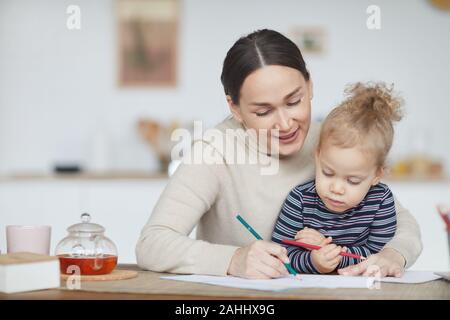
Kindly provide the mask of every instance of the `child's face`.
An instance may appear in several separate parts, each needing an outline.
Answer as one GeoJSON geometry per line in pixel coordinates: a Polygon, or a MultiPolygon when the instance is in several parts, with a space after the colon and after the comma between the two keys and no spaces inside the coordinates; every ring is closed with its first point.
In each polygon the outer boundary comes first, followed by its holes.
{"type": "Polygon", "coordinates": [[[379,183],[382,174],[382,170],[378,170],[373,159],[356,147],[348,148],[337,147],[327,143],[322,146],[320,151],[316,152],[316,189],[318,194],[328,209],[334,212],[340,213],[356,206],[363,200],[371,186],[379,183]]]}

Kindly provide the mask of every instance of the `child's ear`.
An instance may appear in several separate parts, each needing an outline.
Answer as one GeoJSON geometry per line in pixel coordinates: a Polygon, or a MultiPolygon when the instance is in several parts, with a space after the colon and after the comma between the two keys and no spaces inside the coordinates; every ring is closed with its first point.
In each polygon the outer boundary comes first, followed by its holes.
{"type": "Polygon", "coordinates": [[[243,122],[242,118],[241,111],[240,107],[234,103],[231,97],[232,96],[227,95],[226,98],[230,111],[235,119],[236,120],[241,123],[243,122]]]}
{"type": "Polygon", "coordinates": [[[382,167],[378,169],[377,168],[377,172],[375,177],[372,183],[372,185],[377,185],[381,180],[384,176],[384,168],[382,167]]]}

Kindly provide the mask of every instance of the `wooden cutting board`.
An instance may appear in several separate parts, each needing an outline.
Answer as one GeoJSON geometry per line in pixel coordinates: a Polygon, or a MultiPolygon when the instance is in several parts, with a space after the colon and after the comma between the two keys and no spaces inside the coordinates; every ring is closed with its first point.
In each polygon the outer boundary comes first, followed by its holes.
{"type": "MultiPolygon", "coordinates": [[[[137,277],[138,273],[137,271],[129,270],[116,270],[118,269],[114,270],[109,274],[101,275],[80,275],[81,281],[112,281],[129,279],[137,277]]],[[[69,277],[73,277],[75,275],[71,275],[61,274],[61,279],[66,281],[69,277]]]]}

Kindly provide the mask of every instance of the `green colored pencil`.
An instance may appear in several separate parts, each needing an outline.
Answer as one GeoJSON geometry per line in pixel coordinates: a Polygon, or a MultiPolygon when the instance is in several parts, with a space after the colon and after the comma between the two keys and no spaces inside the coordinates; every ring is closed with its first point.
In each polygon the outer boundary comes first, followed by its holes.
{"type": "MultiPolygon", "coordinates": [[[[239,214],[235,217],[244,225],[244,227],[250,231],[255,238],[259,240],[263,240],[262,237],[248,224],[239,214]]],[[[297,273],[294,268],[289,264],[291,263],[284,263],[284,264],[289,272],[296,277],[297,273]]]]}

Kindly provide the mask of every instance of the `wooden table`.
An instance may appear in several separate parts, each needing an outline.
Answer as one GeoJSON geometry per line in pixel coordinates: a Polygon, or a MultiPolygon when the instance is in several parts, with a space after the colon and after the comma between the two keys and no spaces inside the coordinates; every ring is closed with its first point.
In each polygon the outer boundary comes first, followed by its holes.
{"type": "MultiPolygon", "coordinates": [[[[248,290],[173,281],[158,279],[162,274],[151,272],[144,272],[143,276],[148,277],[146,281],[153,282],[155,287],[165,286],[170,294],[152,293],[154,294],[140,293],[107,292],[73,291],[65,289],[54,289],[14,294],[0,294],[0,299],[12,300],[23,299],[32,300],[36,299],[49,300],[161,300],[169,299],[174,300],[207,300],[252,299],[275,300],[279,299],[324,300],[371,300],[400,299],[404,300],[427,299],[435,300],[440,299],[450,300],[450,282],[442,279],[420,284],[403,284],[381,283],[381,289],[298,289],[288,292],[270,292],[255,290],[248,290]]],[[[120,265],[118,268],[139,270],[136,265],[120,265]]]]}

